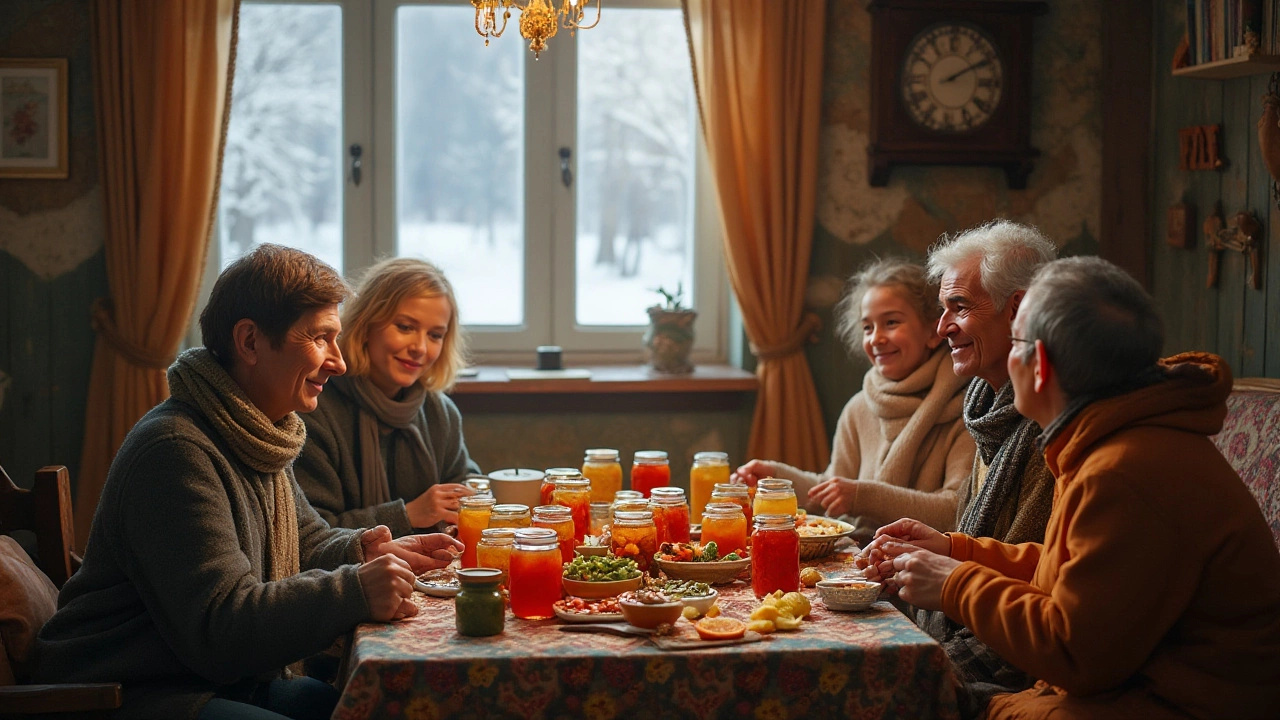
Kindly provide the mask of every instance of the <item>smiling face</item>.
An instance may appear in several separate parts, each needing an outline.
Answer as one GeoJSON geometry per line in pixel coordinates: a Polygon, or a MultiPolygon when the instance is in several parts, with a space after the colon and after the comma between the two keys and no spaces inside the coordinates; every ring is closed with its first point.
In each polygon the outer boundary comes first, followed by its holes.
{"type": "Polygon", "coordinates": [[[1020,290],[1008,299],[1002,309],[998,307],[982,285],[980,273],[980,257],[974,257],[947,271],[942,277],[939,294],[943,312],[938,322],[937,331],[949,343],[955,374],[961,378],[979,377],[998,390],[1008,378],[1006,363],[1010,348],[1011,321],[1024,294],[1020,290]]]}
{"type": "Polygon", "coordinates": [[[862,300],[862,342],[863,350],[881,375],[892,381],[901,381],[921,366],[942,341],[935,331],[919,314],[911,301],[895,286],[874,286],[865,293],[862,300]]]}
{"type": "Polygon", "coordinates": [[[252,365],[245,390],[255,405],[275,423],[291,412],[310,412],[316,408],[319,396],[329,377],[344,374],[346,367],[336,342],[341,326],[337,305],[328,305],[305,312],[286,332],[278,347],[273,347],[266,337],[258,334],[253,343],[252,365]]]}
{"type": "Polygon", "coordinates": [[[369,376],[374,385],[391,399],[402,390],[418,382],[440,356],[453,314],[449,299],[442,295],[428,297],[420,296],[408,298],[401,301],[390,321],[381,327],[371,328],[365,346],[369,360],[369,376]]]}

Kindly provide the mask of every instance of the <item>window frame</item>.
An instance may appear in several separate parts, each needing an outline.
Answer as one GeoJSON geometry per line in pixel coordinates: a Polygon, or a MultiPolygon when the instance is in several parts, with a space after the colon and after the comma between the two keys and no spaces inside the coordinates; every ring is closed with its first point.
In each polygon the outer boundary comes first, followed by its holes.
{"type": "MultiPolygon", "coordinates": [[[[521,43],[525,57],[524,190],[524,324],[520,326],[466,326],[475,361],[485,364],[524,364],[531,361],[535,346],[549,344],[562,346],[567,363],[638,362],[641,358],[644,326],[579,326],[575,321],[576,186],[562,186],[557,148],[568,146],[574,150],[570,168],[577,174],[576,38],[562,28],[537,61],[518,32],[518,12],[514,12],[504,35],[491,43],[521,43]]],[[[471,7],[468,0],[266,0],[270,4],[333,4],[342,8],[342,62],[343,214],[342,231],[344,274],[352,282],[377,259],[397,254],[397,46],[396,17],[399,7],[430,5],[471,7]],[[357,142],[363,149],[363,180],[357,188],[351,181],[349,147],[357,142]]],[[[722,233],[708,155],[699,122],[693,210],[694,293],[690,304],[698,313],[692,357],[695,362],[724,362],[728,348],[729,291],[722,256],[722,233]]],[[[215,226],[196,314],[203,307],[221,266],[220,227],[215,226]]],[[[611,9],[654,7],[680,9],[680,0],[603,0],[603,22],[611,9]]],[[[198,323],[193,315],[190,339],[199,344],[198,323]]],[[[457,31],[475,34],[470,25],[457,31]]]]}

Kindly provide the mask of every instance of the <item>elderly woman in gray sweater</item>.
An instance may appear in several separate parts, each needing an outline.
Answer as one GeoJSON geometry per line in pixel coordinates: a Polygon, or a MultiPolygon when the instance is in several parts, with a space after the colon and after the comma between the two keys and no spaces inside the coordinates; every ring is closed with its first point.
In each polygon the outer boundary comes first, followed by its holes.
{"type": "Polygon", "coordinates": [[[451,388],[466,359],[466,346],[452,285],[437,267],[421,259],[399,258],[378,262],[367,271],[353,298],[343,306],[340,346],[348,365],[347,374],[332,381],[333,392],[323,394],[316,411],[305,416],[308,439],[296,466],[297,481],[319,513],[334,526],[357,527],[385,524],[396,537],[456,524],[460,498],[472,492],[462,484],[469,472],[480,472],[466,450],[459,410],[443,392],[451,388]]]}
{"type": "Polygon", "coordinates": [[[415,574],[446,565],[461,545],[442,534],[393,539],[386,526],[363,530],[332,529],[312,508],[294,479],[292,465],[307,437],[299,413],[313,410],[329,379],[346,371],[336,340],[340,330],[338,307],[348,290],[335,271],[304,252],[265,244],[229,266],[220,276],[200,320],[205,347],[185,351],[168,371],[171,396],[144,416],[127,435],[112,465],[92,524],[83,565],[60,592],[59,609],[38,635],[36,682],[120,681],[125,696],[118,718],[328,718],[337,702],[336,690],[308,677],[291,678],[286,667],[321,650],[362,621],[387,621],[417,613],[411,598],[415,574]]]}

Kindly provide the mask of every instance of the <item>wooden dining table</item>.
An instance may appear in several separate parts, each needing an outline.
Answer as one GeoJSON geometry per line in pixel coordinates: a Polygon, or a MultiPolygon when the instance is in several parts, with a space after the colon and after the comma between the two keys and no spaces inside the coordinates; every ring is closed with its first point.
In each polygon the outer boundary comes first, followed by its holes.
{"type": "MultiPolygon", "coordinates": [[[[836,612],[825,607],[814,589],[803,589],[813,608],[800,630],[770,634],[761,642],[675,651],[659,649],[650,637],[562,632],[563,620],[526,621],[507,613],[504,633],[489,637],[464,637],[455,632],[454,601],[415,593],[418,615],[398,622],[360,625],[353,634],[346,659],[345,684],[334,720],[365,720],[375,718],[623,718],[719,717],[730,718],[957,718],[956,687],[944,649],[883,599],[862,612],[836,612]]],[[[759,604],[748,581],[718,587],[723,614],[745,620],[759,604]]],[[[807,562],[829,577],[847,574],[854,566],[844,558],[807,562]]],[[[679,620],[674,630],[675,637],[698,637],[689,621],[679,620]]]]}

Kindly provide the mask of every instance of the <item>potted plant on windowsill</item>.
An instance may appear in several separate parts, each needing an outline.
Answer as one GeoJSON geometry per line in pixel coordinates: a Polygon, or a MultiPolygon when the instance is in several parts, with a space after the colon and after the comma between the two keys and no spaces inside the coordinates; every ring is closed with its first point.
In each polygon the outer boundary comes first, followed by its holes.
{"type": "Polygon", "coordinates": [[[695,339],[693,325],[697,312],[683,305],[683,283],[678,283],[676,291],[672,293],[659,286],[655,291],[664,297],[664,303],[647,308],[650,321],[644,336],[646,359],[653,372],[668,374],[692,373],[694,367],[688,359],[695,339]]]}

